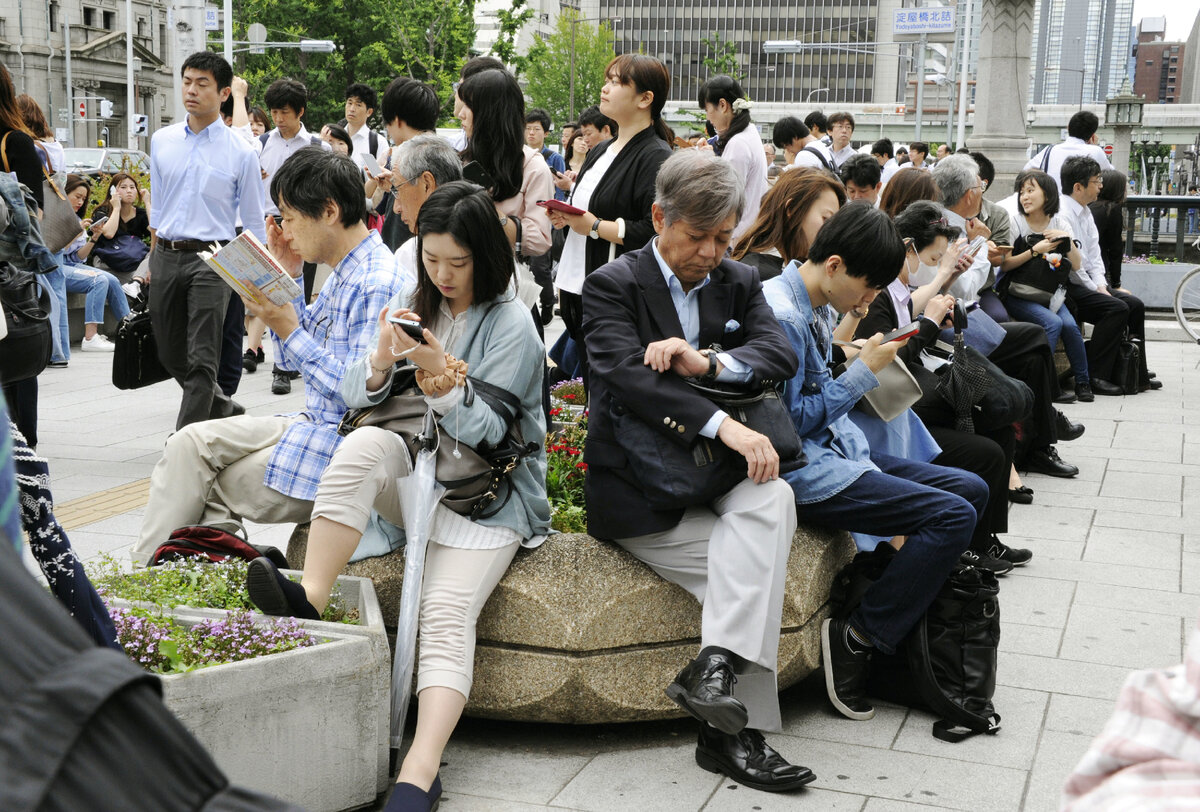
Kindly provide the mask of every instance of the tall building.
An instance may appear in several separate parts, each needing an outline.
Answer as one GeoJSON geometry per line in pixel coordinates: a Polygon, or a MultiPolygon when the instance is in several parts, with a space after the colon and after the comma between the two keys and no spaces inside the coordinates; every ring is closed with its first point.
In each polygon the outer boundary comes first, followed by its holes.
{"type": "Polygon", "coordinates": [[[1033,104],[1076,104],[1100,102],[1116,93],[1128,71],[1128,56],[1131,50],[1130,33],[1133,11],[1133,0],[1039,0],[1035,9],[1031,88],[1030,97],[1033,104]]]}
{"type": "MultiPolygon", "coordinates": [[[[474,21],[476,25],[476,38],[470,51],[476,55],[487,55],[500,35],[500,12],[511,10],[513,4],[511,0],[477,0],[474,9],[474,21]]],[[[538,38],[544,38],[553,32],[561,4],[558,0],[526,0],[523,9],[531,9],[534,13],[516,38],[516,48],[518,53],[526,53],[538,38]]]]}
{"type": "Polygon", "coordinates": [[[1200,104],[1200,14],[1198,14],[1186,42],[1184,57],[1180,59],[1182,78],[1180,89],[1180,93],[1177,97],[1178,103],[1189,104],[1200,104]]]}
{"type": "Polygon", "coordinates": [[[1181,99],[1182,81],[1185,70],[1186,43],[1165,41],[1166,18],[1161,17],[1143,19],[1138,27],[1137,41],[1134,47],[1136,65],[1133,89],[1135,94],[1145,96],[1148,103],[1175,103],[1181,99]]]}

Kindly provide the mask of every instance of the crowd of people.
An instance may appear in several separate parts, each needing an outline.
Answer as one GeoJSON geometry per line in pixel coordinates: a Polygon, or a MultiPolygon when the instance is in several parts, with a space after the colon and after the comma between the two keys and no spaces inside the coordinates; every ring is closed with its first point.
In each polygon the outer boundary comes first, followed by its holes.
{"type": "MultiPolygon", "coordinates": [[[[344,425],[347,410],[412,402],[435,415],[443,445],[494,453],[511,435],[525,440],[487,492],[441,503],[433,513],[419,611],[418,720],[387,809],[428,810],[439,802],[441,756],[471,692],[475,618],[519,549],[539,546],[552,531],[546,484],[549,367],[543,329],[558,313],[588,393],[586,498],[589,533],[620,546],[703,605],[701,648],[665,692],[699,722],[696,763],[755,789],[788,792],[813,781],[812,771],[786,761],[763,737],[782,727],[775,673],[787,564],[797,522],[852,532],[862,550],[889,543],[897,553],[851,615],[822,625],[823,666],[830,703],[849,720],[874,716],[866,685],[875,653],[894,653],[958,563],[1004,575],[1034,556],[1004,543],[1010,504],[1034,500],[1018,472],[1076,477],[1057,449],[1085,432],[1056,405],[1160,387],[1146,363],[1143,303],[1120,286],[1119,211],[1126,183],[1095,145],[1096,117],[1083,111],[1072,118],[1067,141],[1035,155],[1004,201],[985,200],[995,170],[985,154],[880,141],[856,150],[850,113],[782,117],[765,145],[755,134],[752,103],[733,77],[713,76],[698,93],[711,135],[679,139],[662,117],[671,86],[668,67],[650,55],[621,55],[608,64],[598,103],[558,129],[544,110],[527,109],[519,84],[498,60],[481,56],[465,63],[451,103],[462,128],[456,141],[436,134],[442,103],[431,87],[410,78],[347,88],[344,121],[306,129],[307,88],[289,77],[274,81],[254,108],[246,85],[217,53],[191,54],[181,67],[186,118],[152,135],[149,190],[127,174],[114,175],[79,236],[58,255],[54,290],[87,292],[84,349],[112,350],[97,332],[106,304],[118,318],[146,297],[162,363],[183,392],[175,428],[152,475],[149,502],[132,556],[140,567],[177,526],[312,521],[302,581],[289,581],[264,557],[251,563],[248,590],[264,613],[318,618],[346,562],[395,550],[407,521],[399,491],[415,465],[411,444],[385,424],[344,425]],[[249,229],[304,289],[292,304],[236,296],[196,254],[249,229]],[[1026,408],[973,419],[938,385],[964,350],[956,336],[1028,397],[1026,408]],[[798,445],[789,452],[715,403],[709,389],[750,390],[777,385],[798,445]],[[273,343],[273,392],[302,377],[306,408],[296,415],[249,416],[233,398],[239,376],[265,362],[264,340],[273,343]],[[921,390],[886,419],[865,404],[893,365],[908,371],[921,390]],[[718,461],[668,485],[661,472],[672,451],[718,461]],[[1130,340],[1142,347],[1135,381],[1122,380],[1118,352],[1130,340]],[[1059,376],[1053,352],[1061,339],[1070,369],[1059,376]],[[368,126],[378,109],[387,136],[368,126]]],[[[8,76],[0,73],[0,123],[18,179],[40,196],[43,174],[60,172],[61,158],[27,103],[17,113],[8,76]]],[[[18,428],[36,446],[36,380],[4,386],[18,428]]],[[[80,212],[92,193],[86,178],[62,178],[70,204],[80,212]]],[[[70,351],[61,315],[53,362],[65,365],[70,351]]]]}

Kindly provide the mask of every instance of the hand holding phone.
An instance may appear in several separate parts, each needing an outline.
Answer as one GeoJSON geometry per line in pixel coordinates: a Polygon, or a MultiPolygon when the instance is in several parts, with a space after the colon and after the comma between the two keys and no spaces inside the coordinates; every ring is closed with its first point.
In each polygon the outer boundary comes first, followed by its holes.
{"type": "Polygon", "coordinates": [[[105,215],[96,220],[91,223],[90,228],[94,230],[102,226],[108,221],[109,217],[108,215],[105,215]]]}
{"type": "Polygon", "coordinates": [[[399,317],[389,314],[386,320],[390,323],[399,326],[404,333],[414,340],[422,344],[427,343],[423,334],[423,325],[418,321],[399,317]]]}
{"type": "Polygon", "coordinates": [[[547,200],[537,201],[537,205],[544,207],[549,211],[553,211],[571,215],[581,215],[586,213],[585,210],[555,199],[549,199],[547,200]]]}
{"type": "Polygon", "coordinates": [[[382,169],[375,156],[367,152],[363,152],[363,158],[364,164],[369,173],[372,178],[376,178],[382,173],[382,169]]]}
{"type": "Polygon", "coordinates": [[[913,322],[905,326],[896,329],[885,334],[881,340],[880,344],[885,344],[890,342],[903,340],[911,337],[919,332],[920,326],[918,322],[913,322]]]}

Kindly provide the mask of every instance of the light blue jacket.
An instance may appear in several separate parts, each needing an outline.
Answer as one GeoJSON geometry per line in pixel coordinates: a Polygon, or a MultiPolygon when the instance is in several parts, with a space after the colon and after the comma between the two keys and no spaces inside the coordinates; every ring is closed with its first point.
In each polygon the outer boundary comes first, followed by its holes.
{"type": "Polygon", "coordinates": [[[52,252],[46,247],[41,233],[40,222],[36,216],[37,206],[33,195],[9,173],[0,172],[0,199],[7,210],[7,221],[0,233],[0,259],[20,268],[36,273],[44,273],[57,270],[58,264],[52,252]]]}
{"type": "MultiPolygon", "coordinates": [[[[550,530],[550,510],[546,494],[546,457],[544,447],[546,427],[542,403],[542,391],[545,348],[534,327],[530,311],[508,291],[498,300],[469,307],[466,326],[455,346],[446,350],[467,363],[470,377],[482,380],[515,394],[521,401],[519,424],[523,439],[538,446],[511,475],[513,494],[495,516],[478,520],[482,525],[509,527],[522,537],[526,546],[536,546],[550,530]]],[[[504,438],[504,421],[478,396],[470,406],[459,404],[445,413],[438,422],[445,436],[474,447],[485,441],[493,444],[504,438]]],[[[387,390],[371,395],[366,390],[370,351],[360,361],[349,366],[343,380],[341,392],[348,408],[361,408],[381,402],[387,397],[387,390]]],[[[404,532],[374,514],[352,560],[385,554],[399,546],[404,532]]],[[[400,293],[389,302],[388,311],[409,305],[408,297],[400,293]]],[[[378,326],[369,346],[373,349],[378,343],[378,326]]]]}

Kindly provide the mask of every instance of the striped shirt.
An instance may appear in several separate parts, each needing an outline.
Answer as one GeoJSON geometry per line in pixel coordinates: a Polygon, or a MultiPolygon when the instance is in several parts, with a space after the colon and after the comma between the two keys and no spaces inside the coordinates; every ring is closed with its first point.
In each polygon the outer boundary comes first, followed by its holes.
{"type": "Polygon", "coordinates": [[[286,495],[305,500],[314,500],[320,479],[341,439],[336,429],[347,408],[340,392],[345,369],[369,353],[379,313],[394,295],[410,293],[414,286],[412,279],[398,272],[393,255],[373,230],[334,269],[313,306],[305,307],[302,297],[294,302],[300,317],[300,326],[283,341],[271,334],[280,369],[301,371],[305,382],[306,407],[286,431],[272,453],[263,483],[286,495]]]}

